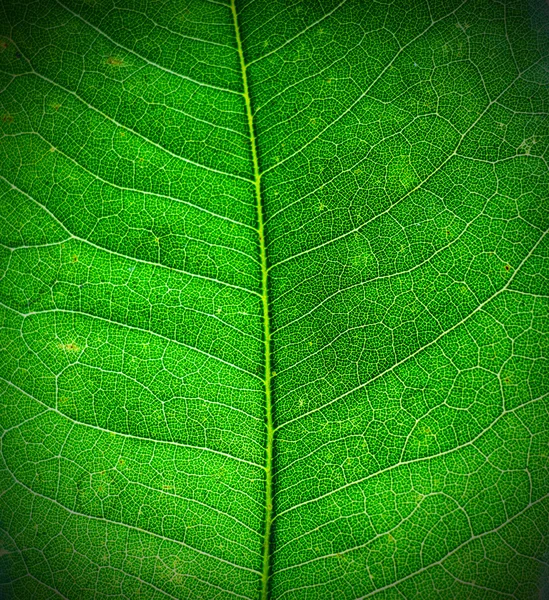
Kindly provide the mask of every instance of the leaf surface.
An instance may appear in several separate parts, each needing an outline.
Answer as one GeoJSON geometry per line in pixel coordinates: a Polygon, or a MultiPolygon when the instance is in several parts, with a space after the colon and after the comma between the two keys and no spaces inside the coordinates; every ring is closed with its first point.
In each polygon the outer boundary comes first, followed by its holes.
{"type": "Polygon", "coordinates": [[[327,0],[304,2],[249,0],[56,0],[24,3],[12,0],[0,8],[0,426],[0,588],[8,599],[281,599],[530,599],[547,597],[549,530],[548,204],[549,8],[540,2],[327,0]]]}

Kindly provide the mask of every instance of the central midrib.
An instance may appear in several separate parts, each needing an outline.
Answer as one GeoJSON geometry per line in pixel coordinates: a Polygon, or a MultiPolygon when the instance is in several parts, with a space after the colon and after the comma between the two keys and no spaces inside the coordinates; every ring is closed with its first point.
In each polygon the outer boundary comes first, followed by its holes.
{"type": "Polygon", "coordinates": [[[268,269],[264,229],[264,212],[261,193],[261,174],[259,168],[254,122],[252,108],[247,79],[247,68],[244,56],[236,7],[235,0],[230,0],[242,77],[243,90],[248,124],[253,166],[253,177],[255,190],[260,251],[261,277],[261,298],[263,310],[265,369],[264,385],[265,389],[266,422],[267,432],[265,466],[266,476],[265,499],[265,526],[263,542],[263,561],[261,573],[261,600],[267,600],[269,592],[270,556],[270,542],[273,517],[273,497],[272,478],[274,433],[271,391],[271,343],[269,313],[268,286],[268,269]]]}

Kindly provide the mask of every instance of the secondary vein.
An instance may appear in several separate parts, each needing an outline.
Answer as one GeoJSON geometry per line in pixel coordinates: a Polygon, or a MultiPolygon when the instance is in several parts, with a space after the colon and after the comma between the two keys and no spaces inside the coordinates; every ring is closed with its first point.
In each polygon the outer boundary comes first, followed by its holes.
{"type": "Polygon", "coordinates": [[[261,580],[261,600],[267,600],[269,591],[270,557],[270,547],[273,516],[273,487],[272,482],[274,429],[271,390],[271,340],[269,314],[268,281],[268,267],[266,251],[264,220],[264,212],[261,191],[261,176],[259,165],[252,107],[247,77],[247,67],[244,56],[235,0],[231,0],[231,10],[233,17],[237,47],[241,68],[244,97],[250,138],[257,212],[262,280],[261,300],[263,309],[265,368],[265,376],[264,381],[265,389],[267,440],[266,441],[266,462],[265,466],[266,474],[265,501],[265,527],[263,543],[263,560],[261,580]]]}

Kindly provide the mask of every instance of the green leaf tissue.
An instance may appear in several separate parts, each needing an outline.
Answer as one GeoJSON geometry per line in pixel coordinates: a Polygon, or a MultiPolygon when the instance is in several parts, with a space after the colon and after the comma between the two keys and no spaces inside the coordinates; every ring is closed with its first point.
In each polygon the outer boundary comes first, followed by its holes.
{"type": "Polygon", "coordinates": [[[549,599],[549,8],[544,0],[5,0],[0,5],[0,598],[8,600],[545,600],[549,599]]]}

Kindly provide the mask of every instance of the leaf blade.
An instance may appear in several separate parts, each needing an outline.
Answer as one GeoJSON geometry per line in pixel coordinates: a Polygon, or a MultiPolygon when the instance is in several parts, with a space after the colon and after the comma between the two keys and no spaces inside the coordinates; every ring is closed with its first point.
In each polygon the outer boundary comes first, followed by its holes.
{"type": "Polygon", "coordinates": [[[374,597],[529,598],[543,590],[543,566],[547,561],[547,209],[547,81],[543,8],[484,2],[370,5],[357,1],[310,3],[143,3],[130,6],[92,1],[3,7],[1,166],[2,337],[2,559],[10,568],[4,588],[14,597],[283,598],[374,597]]]}

